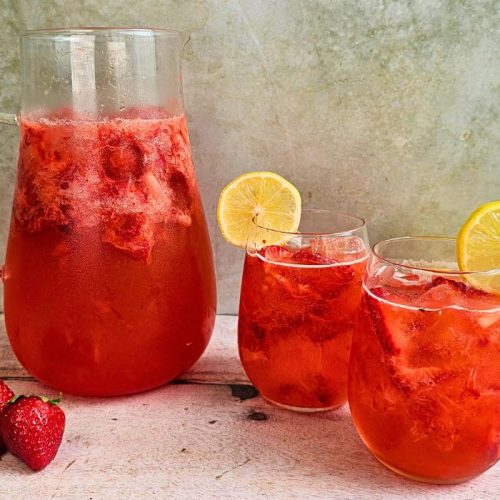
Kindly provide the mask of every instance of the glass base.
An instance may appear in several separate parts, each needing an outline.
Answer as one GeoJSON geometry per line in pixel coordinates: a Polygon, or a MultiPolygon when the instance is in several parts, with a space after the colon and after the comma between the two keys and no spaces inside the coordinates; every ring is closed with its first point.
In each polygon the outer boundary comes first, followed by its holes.
{"type": "Polygon", "coordinates": [[[300,407],[292,406],[277,402],[261,394],[264,399],[274,405],[287,410],[302,413],[317,413],[330,411],[335,410],[339,408],[345,404],[345,403],[338,405],[327,407],[314,408],[300,407]]]}
{"type": "Polygon", "coordinates": [[[424,483],[433,484],[440,485],[438,484],[448,485],[457,484],[465,482],[477,477],[477,474],[463,479],[453,479],[445,480],[427,478],[414,475],[408,473],[394,467],[388,464],[381,459],[373,453],[372,454],[380,463],[393,472],[408,479],[424,483]]]}

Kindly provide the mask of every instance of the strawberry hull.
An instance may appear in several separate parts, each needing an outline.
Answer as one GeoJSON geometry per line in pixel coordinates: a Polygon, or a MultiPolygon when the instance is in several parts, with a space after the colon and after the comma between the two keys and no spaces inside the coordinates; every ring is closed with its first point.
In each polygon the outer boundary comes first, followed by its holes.
{"type": "Polygon", "coordinates": [[[96,120],[48,118],[22,121],[19,169],[6,261],[5,310],[8,335],[15,353],[27,370],[44,383],[59,390],[81,395],[115,395],[143,391],[167,382],[191,366],[203,352],[210,337],[215,316],[215,282],[209,238],[194,171],[184,116],[161,118],[153,109],[149,115],[144,109],[139,116],[96,120]]]}

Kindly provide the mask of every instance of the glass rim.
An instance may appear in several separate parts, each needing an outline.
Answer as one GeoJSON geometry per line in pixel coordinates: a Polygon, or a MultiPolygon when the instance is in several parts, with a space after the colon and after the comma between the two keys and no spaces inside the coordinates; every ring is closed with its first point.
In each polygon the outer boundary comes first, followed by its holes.
{"type": "Polygon", "coordinates": [[[444,236],[424,235],[420,236],[416,236],[410,236],[390,238],[376,242],[372,247],[372,254],[378,259],[392,266],[394,266],[421,272],[425,272],[440,275],[465,276],[475,276],[479,275],[486,276],[494,276],[500,273],[500,268],[478,271],[463,271],[451,269],[447,270],[439,270],[429,269],[418,265],[404,264],[397,262],[392,259],[382,256],[379,252],[379,246],[392,243],[406,241],[418,241],[416,240],[426,241],[457,242],[455,237],[444,236]]]}
{"type": "Polygon", "coordinates": [[[179,30],[168,28],[131,27],[122,27],[100,26],[93,27],[89,26],[82,27],[46,28],[30,30],[26,30],[21,34],[21,38],[25,39],[34,38],[41,38],[52,39],[68,37],[75,35],[113,34],[131,34],[141,36],[155,36],[166,37],[174,35],[180,38],[185,37],[189,38],[189,35],[179,30]]]}
{"type": "Polygon", "coordinates": [[[261,230],[269,231],[275,234],[281,234],[293,236],[315,236],[332,237],[337,236],[339,237],[352,235],[355,232],[366,228],[366,222],[364,218],[345,212],[325,209],[311,208],[304,208],[301,215],[305,212],[310,213],[317,213],[341,216],[345,217],[357,222],[358,224],[350,229],[342,231],[325,232],[323,231],[284,231],[275,229],[262,225],[257,222],[258,215],[255,215],[252,219],[252,223],[261,230]]]}

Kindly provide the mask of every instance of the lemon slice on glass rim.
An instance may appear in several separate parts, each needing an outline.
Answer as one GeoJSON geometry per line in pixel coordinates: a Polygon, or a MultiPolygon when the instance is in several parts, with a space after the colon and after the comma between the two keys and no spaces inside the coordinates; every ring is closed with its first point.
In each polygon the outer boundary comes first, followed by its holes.
{"type": "MultiPolygon", "coordinates": [[[[457,258],[459,269],[464,272],[500,270],[500,201],[494,201],[482,205],[471,214],[460,230],[456,241],[457,258]]],[[[471,274],[466,276],[467,281],[473,285],[487,292],[500,294],[500,272],[499,273],[471,274]]]]}
{"type": "Polygon", "coordinates": [[[266,171],[246,173],[238,177],[225,186],[220,196],[217,211],[217,219],[220,230],[225,240],[234,245],[244,248],[250,237],[258,246],[278,244],[285,242],[290,238],[279,232],[292,233],[297,231],[300,223],[301,211],[301,199],[300,194],[296,187],[278,174],[266,171]],[[254,217],[260,226],[274,229],[274,231],[259,230],[253,221],[254,217]]]}

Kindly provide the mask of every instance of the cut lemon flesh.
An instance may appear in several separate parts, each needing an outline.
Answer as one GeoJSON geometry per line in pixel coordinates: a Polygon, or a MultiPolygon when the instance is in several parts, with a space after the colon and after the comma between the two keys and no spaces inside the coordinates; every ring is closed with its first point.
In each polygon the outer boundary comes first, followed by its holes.
{"type": "Polygon", "coordinates": [[[217,218],[220,230],[225,240],[234,245],[244,247],[250,238],[261,246],[278,244],[289,239],[285,234],[279,232],[291,233],[296,232],[299,226],[301,214],[301,199],[299,191],[288,181],[279,175],[272,172],[251,172],[240,176],[233,180],[225,187],[220,195],[217,212],[217,218]],[[260,226],[273,229],[274,231],[260,230],[253,222],[254,217],[260,226]]]}
{"type": "MultiPolygon", "coordinates": [[[[462,227],[457,238],[457,259],[460,270],[465,272],[480,271],[489,271],[500,270],[500,200],[484,204],[474,211],[462,227]]],[[[473,285],[485,291],[496,293],[500,293],[500,272],[487,274],[467,275],[466,279],[473,285]]]]}

